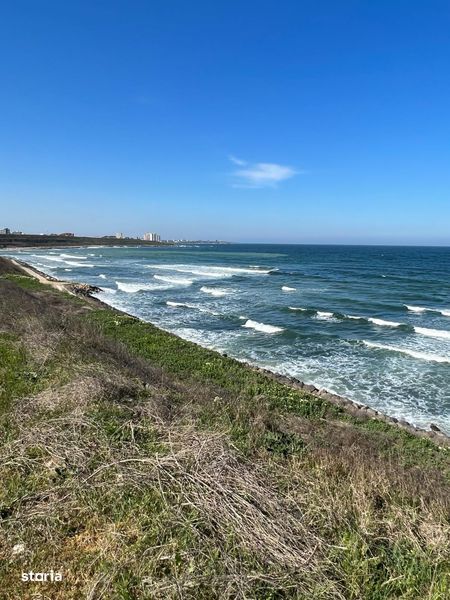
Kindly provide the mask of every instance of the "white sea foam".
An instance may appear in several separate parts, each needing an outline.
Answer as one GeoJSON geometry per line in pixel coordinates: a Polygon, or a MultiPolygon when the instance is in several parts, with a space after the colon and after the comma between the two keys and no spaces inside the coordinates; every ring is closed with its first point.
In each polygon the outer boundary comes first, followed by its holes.
{"type": "Polygon", "coordinates": [[[220,267],[205,267],[208,268],[212,268],[218,270],[222,272],[231,273],[237,273],[237,274],[241,273],[252,274],[263,275],[268,274],[273,271],[273,269],[269,269],[258,267],[251,267],[247,268],[239,267],[228,267],[222,266],[220,267]]]}
{"type": "Polygon", "coordinates": [[[405,305],[405,307],[409,310],[413,312],[419,313],[428,312],[433,312],[438,313],[444,316],[450,317],[450,310],[438,308],[422,307],[417,306],[405,305]]]}
{"type": "Polygon", "coordinates": [[[185,286],[193,284],[193,280],[185,278],[174,277],[154,275],[154,278],[158,280],[164,281],[164,282],[176,285],[181,285],[185,286]]]}
{"type": "Polygon", "coordinates": [[[414,331],[419,334],[431,337],[446,339],[450,339],[450,331],[446,330],[441,330],[429,328],[418,327],[414,327],[414,331]]]}
{"type": "Polygon", "coordinates": [[[99,274],[99,278],[103,279],[107,279],[107,276],[104,274],[99,274]]]}
{"type": "Polygon", "coordinates": [[[165,290],[169,289],[174,286],[167,286],[155,284],[135,283],[128,283],[124,282],[116,281],[116,284],[119,290],[129,293],[135,293],[141,291],[152,291],[165,290]]]}
{"type": "Polygon", "coordinates": [[[252,268],[234,267],[218,266],[196,265],[179,264],[173,265],[157,264],[159,265],[146,265],[146,268],[165,270],[169,270],[184,273],[188,273],[202,277],[221,278],[231,277],[235,275],[243,274],[260,275],[265,275],[270,273],[271,269],[260,269],[252,268]]]}
{"type": "Polygon", "coordinates": [[[166,301],[166,304],[171,307],[176,308],[186,308],[194,310],[198,310],[198,311],[211,314],[215,316],[220,316],[220,313],[212,310],[206,307],[196,304],[178,302],[170,301],[166,301]]]}
{"type": "Polygon", "coordinates": [[[329,320],[334,319],[334,316],[332,312],[321,311],[317,311],[316,317],[315,318],[322,320],[329,320]]]}
{"type": "Polygon", "coordinates": [[[65,254],[63,253],[59,255],[62,258],[77,259],[81,260],[85,260],[88,258],[84,256],[65,254]]]}
{"type": "Polygon", "coordinates": [[[300,307],[298,307],[288,306],[289,310],[296,311],[303,311],[303,312],[308,310],[308,309],[300,307]]]}
{"type": "Polygon", "coordinates": [[[44,255],[32,255],[35,256],[37,258],[39,258],[51,261],[58,262],[65,262],[63,258],[54,256],[44,255]]]}
{"type": "Polygon", "coordinates": [[[343,316],[348,319],[357,320],[366,320],[366,318],[361,316],[348,315],[346,314],[343,316]]]}
{"type": "Polygon", "coordinates": [[[66,260],[65,263],[73,266],[80,267],[90,267],[90,268],[94,267],[94,265],[89,263],[82,263],[74,261],[66,260]]]}
{"type": "Polygon", "coordinates": [[[411,349],[381,344],[363,340],[364,344],[369,347],[379,349],[395,352],[405,354],[418,359],[432,362],[445,363],[450,363],[450,357],[436,355],[434,354],[416,351],[411,349]]]}
{"type": "Polygon", "coordinates": [[[376,325],[381,326],[398,327],[402,325],[402,323],[375,318],[370,317],[366,319],[372,323],[376,325]]]}
{"type": "Polygon", "coordinates": [[[226,331],[208,331],[185,327],[181,327],[179,328],[170,328],[171,331],[182,338],[196,343],[206,348],[209,348],[218,351],[229,351],[228,345],[229,343],[239,339],[244,334],[240,330],[226,331]]]}
{"type": "Polygon", "coordinates": [[[405,303],[405,306],[409,311],[419,313],[426,312],[428,309],[425,307],[416,306],[406,305],[405,303]]]}
{"type": "Polygon", "coordinates": [[[119,290],[129,293],[135,293],[145,288],[146,287],[140,284],[123,283],[125,282],[116,281],[116,284],[119,290]]]}
{"type": "Polygon", "coordinates": [[[101,290],[103,292],[108,294],[112,294],[113,295],[117,293],[117,290],[113,288],[106,287],[102,287],[101,290]]]}
{"type": "Polygon", "coordinates": [[[168,266],[160,265],[145,265],[146,268],[150,268],[163,270],[174,271],[181,273],[184,273],[200,277],[201,278],[221,278],[232,277],[232,274],[209,270],[207,270],[201,267],[176,266],[166,265],[168,266]]]}
{"type": "Polygon", "coordinates": [[[296,291],[296,288],[291,287],[283,285],[281,288],[281,290],[287,292],[291,292],[296,291]]]}
{"type": "Polygon", "coordinates": [[[249,328],[262,332],[272,334],[282,332],[284,329],[280,327],[269,325],[248,319],[242,327],[249,328]]]}
{"type": "Polygon", "coordinates": [[[199,290],[203,292],[211,295],[216,297],[220,297],[228,295],[233,291],[221,288],[213,288],[205,286],[202,286],[199,290]]]}

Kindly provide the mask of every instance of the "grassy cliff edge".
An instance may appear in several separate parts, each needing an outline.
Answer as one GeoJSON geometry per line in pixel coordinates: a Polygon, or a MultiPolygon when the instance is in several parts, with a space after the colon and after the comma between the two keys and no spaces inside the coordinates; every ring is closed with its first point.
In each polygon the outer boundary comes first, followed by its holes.
{"type": "Polygon", "coordinates": [[[52,598],[253,598],[444,599],[450,597],[450,449],[371,417],[351,414],[336,404],[174,336],[124,314],[42,284],[6,260],[0,259],[0,582],[4,598],[31,598],[37,591],[52,598]],[[21,583],[22,571],[62,571],[62,583],[21,583]]]}

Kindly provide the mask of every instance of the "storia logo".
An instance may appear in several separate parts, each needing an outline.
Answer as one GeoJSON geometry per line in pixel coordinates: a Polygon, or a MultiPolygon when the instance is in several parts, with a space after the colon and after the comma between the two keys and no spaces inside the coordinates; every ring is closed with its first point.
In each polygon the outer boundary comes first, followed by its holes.
{"type": "Polygon", "coordinates": [[[22,572],[21,580],[24,582],[61,582],[63,577],[61,572],[57,572],[52,569],[48,572],[36,572],[32,571],[26,572],[22,572]]]}

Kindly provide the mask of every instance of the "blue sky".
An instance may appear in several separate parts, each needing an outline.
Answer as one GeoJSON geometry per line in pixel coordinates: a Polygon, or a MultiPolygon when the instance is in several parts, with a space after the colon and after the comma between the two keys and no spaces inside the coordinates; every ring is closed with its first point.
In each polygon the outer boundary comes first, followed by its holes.
{"type": "Polygon", "coordinates": [[[141,233],[154,230],[169,238],[216,238],[238,241],[326,243],[379,243],[450,244],[450,5],[447,1],[281,0],[191,0],[101,1],[17,0],[4,4],[0,24],[0,225],[31,232],[74,231],[80,234],[141,233]]]}

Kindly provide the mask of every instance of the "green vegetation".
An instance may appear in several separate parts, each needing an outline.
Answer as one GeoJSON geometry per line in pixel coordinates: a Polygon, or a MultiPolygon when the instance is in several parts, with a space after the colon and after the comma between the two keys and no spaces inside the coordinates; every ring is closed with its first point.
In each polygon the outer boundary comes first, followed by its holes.
{"type": "Polygon", "coordinates": [[[46,291],[46,286],[34,278],[27,275],[24,275],[12,273],[8,273],[1,276],[1,278],[11,281],[15,283],[22,288],[25,289],[40,291],[46,291]]]}
{"type": "Polygon", "coordinates": [[[450,536],[449,451],[382,422],[352,417],[327,401],[289,387],[234,360],[199,347],[118,312],[94,307],[89,301],[76,301],[44,284],[35,289],[20,273],[10,273],[0,258],[0,481],[0,584],[4,600],[32,597],[34,593],[57,600],[85,598],[138,599],[261,599],[444,600],[450,597],[450,536]],[[62,583],[22,584],[21,571],[52,569],[63,571],[62,583]]]}
{"type": "Polygon", "coordinates": [[[19,344],[15,343],[15,336],[0,333],[0,418],[7,413],[14,397],[23,396],[28,393],[32,393],[36,389],[38,377],[37,373],[29,366],[26,358],[26,354],[19,344]]]}

